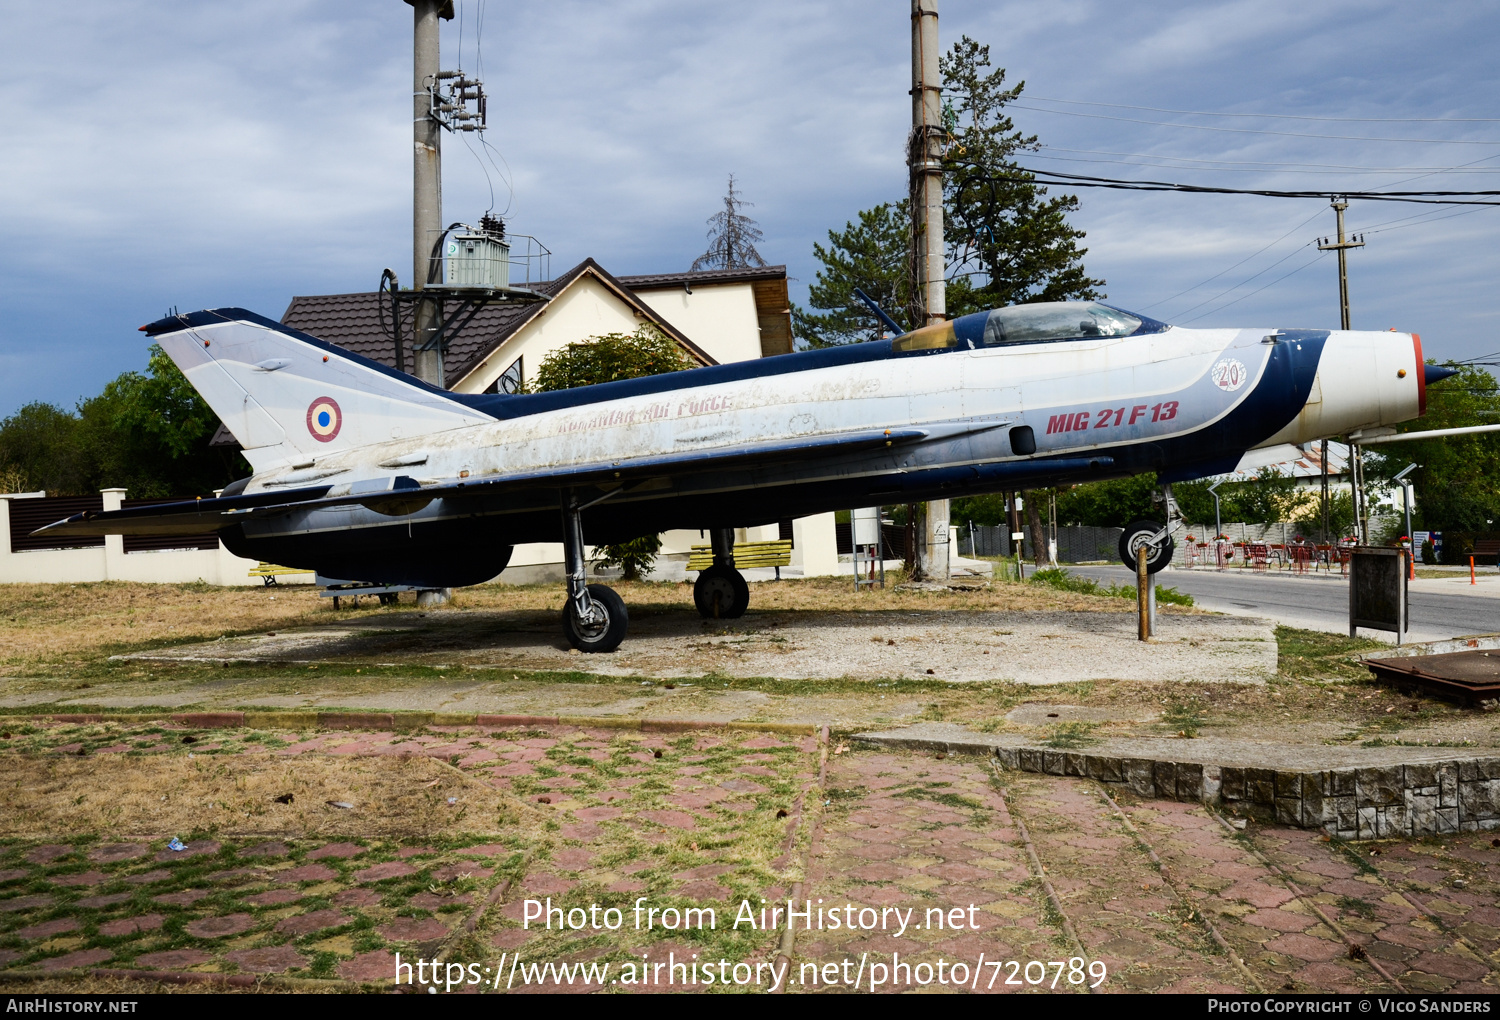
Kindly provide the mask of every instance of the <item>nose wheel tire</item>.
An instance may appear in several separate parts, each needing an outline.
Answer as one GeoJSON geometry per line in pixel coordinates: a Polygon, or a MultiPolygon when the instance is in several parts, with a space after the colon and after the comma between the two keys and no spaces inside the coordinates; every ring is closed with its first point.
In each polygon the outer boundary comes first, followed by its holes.
{"type": "Polygon", "coordinates": [[[719,564],[714,564],[700,572],[694,586],[694,602],[701,616],[706,619],[734,619],[743,615],[748,605],[749,597],[748,584],[737,569],[719,564]]]}
{"type": "Polygon", "coordinates": [[[1137,520],[1127,525],[1119,541],[1119,554],[1125,565],[1133,571],[1137,569],[1137,550],[1144,545],[1148,548],[1147,571],[1151,574],[1158,572],[1170,564],[1175,548],[1175,541],[1169,536],[1164,536],[1159,543],[1153,544],[1153,539],[1166,527],[1162,523],[1148,520],[1137,520]]]}
{"type": "Polygon", "coordinates": [[[595,584],[586,586],[595,611],[594,619],[580,620],[575,602],[570,598],[563,609],[563,629],[570,646],[586,653],[606,653],[616,650],[625,636],[628,625],[628,613],[622,598],[608,586],[595,584]]]}

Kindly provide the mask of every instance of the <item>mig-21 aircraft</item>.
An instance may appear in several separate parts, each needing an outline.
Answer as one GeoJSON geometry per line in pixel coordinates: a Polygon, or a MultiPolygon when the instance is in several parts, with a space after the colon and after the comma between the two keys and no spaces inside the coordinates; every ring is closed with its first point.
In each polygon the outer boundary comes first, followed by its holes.
{"type": "MultiPolygon", "coordinates": [[[[1155,471],[1164,485],[1230,471],[1254,447],[1311,441],[1405,421],[1423,414],[1427,385],[1452,371],[1424,365],[1420,337],[1413,333],[1177,327],[1097,302],[1028,303],[967,315],[880,340],[525,396],[447,392],[238,307],[169,316],[141,328],[162,346],[241,445],[254,473],[212,498],[77,515],[41,530],[70,536],[195,534],[215,530],[234,554],[348,579],[435,588],[476,584],[501,574],[516,543],[562,541],[568,578],[563,633],[582,652],[611,652],[625,636],[629,614],[617,592],[586,580],[585,543],[608,544],[681,527],[710,533],[714,560],[697,578],[694,601],[705,617],[742,615],[750,595],[733,557],[733,529],[848,508],[1057,486],[1155,471]]],[[[1121,541],[1128,556],[1145,543],[1153,571],[1171,559],[1172,539],[1160,523],[1135,522],[1121,541]]]]}

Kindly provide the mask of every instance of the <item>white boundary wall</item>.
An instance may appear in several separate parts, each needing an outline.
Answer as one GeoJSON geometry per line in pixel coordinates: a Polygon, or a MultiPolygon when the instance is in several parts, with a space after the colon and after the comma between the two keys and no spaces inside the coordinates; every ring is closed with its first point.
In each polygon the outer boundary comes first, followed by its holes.
{"type": "MultiPolygon", "coordinates": [[[[152,583],[187,583],[201,581],[211,584],[230,586],[263,584],[260,579],[250,577],[248,571],[257,566],[257,561],[236,557],[221,545],[213,550],[172,550],[125,553],[122,536],[107,536],[103,547],[11,552],[10,509],[12,497],[0,496],[0,583],[76,583],[112,580],[152,583]]],[[[103,489],[103,510],[119,509],[125,496],[125,488],[103,489]]],[[[285,578],[291,582],[304,580],[302,575],[285,578]]],[[[304,579],[312,582],[311,572],[304,579]]]]}
{"type": "MultiPolygon", "coordinates": [[[[235,556],[221,545],[211,550],[188,549],[125,553],[121,536],[106,536],[103,547],[11,552],[10,504],[18,495],[0,497],[0,583],[82,583],[114,580],[150,583],[189,583],[198,581],[223,586],[259,585],[264,582],[248,573],[258,562],[235,556]]],[[[801,569],[803,576],[826,576],[839,573],[833,513],[794,520],[792,565],[801,569]]],[[[562,579],[562,543],[529,543],[517,546],[509,567],[496,581],[518,583],[562,579]]],[[[677,554],[685,558],[693,545],[708,542],[698,531],[678,530],[663,534],[662,556],[677,554]]],[[[772,526],[736,530],[736,542],[777,540],[778,527],[772,526]]],[[[125,496],[125,488],[102,489],[104,510],[119,509],[125,496]]],[[[314,583],[313,573],[283,576],[283,583],[314,583]]]]}

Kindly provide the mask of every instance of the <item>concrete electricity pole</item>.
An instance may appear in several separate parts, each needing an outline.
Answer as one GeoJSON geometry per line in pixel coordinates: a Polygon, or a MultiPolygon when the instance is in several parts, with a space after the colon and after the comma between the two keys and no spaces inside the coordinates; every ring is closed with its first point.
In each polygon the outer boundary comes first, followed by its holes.
{"type": "MultiPolygon", "coordinates": [[[[1347,250],[1364,246],[1362,234],[1358,239],[1345,239],[1344,213],[1349,203],[1342,199],[1335,199],[1330,203],[1336,214],[1336,240],[1331,244],[1326,237],[1318,245],[1319,250],[1332,250],[1337,251],[1340,316],[1341,330],[1351,330],[1347,270],[1347,250]]],[[[1368,513],[1363,496],[1363,475],[1362,448],[1357,444],[1350,444],[1350,456],[1351,492],[1355,515],[1356,534],[1359,542],[1364,545],[1368,540],[1368,513]]],[[[1325,532],[1328,524],[1327,504],[1328,488],[1326,458],[1327,445],[1325,440],[1323,447],[1324,465],[1323,469],[1324,515],[1325,532]]]]}
{"type": "MultiPolygon", "coordinates": [[[[454,12],[452,0],[405,0],[414,10],[413,113],[414,167],[413,240],[413,283],[415,289],[424,290],[432,268],[431,250],[442,231],[440,123],[431,115],[431,96],[440,70],[439,47],[439,19],[453,20],[454,12]]],[[[416,377],[444,389],[446,387],[441,349],[423,350],[422,346],[436,334],[442,306],[436,301],[419,300],[416,304],[413,337],[413,366],[416,377]]]]}
{"type": "MultiPolygon", "coordinates": [[[[912,213],[912,276],[916,291],[914,304],[922,313],[921,325],[929,325],[946,319],[942,163],[945,141],[942,123],[940,59],[937,0],[912,0],[912,77],[913,127],[908,141],[909,201],[912,213]]],[[[917,528],[916,578],[943,582],[949,579],[949,500],[936,500],[922,506],[917,528]]]]}
{"type": "Polygon", "coordinates": [[[1319,250],[1333,250],[1337,251],[1341,330],[1351,330],[1350,319],[1346,254],[1347,250],[1364,246],[1362,235],[1357,239],[1346,239],[1344,224],[1344,213],[1348,205],[1347,201],[1340,199],[1334,199],[1331,204],[1336,214],[1336,241],[1330,244],[1326,237],[1318,246],[1319,250]]]}

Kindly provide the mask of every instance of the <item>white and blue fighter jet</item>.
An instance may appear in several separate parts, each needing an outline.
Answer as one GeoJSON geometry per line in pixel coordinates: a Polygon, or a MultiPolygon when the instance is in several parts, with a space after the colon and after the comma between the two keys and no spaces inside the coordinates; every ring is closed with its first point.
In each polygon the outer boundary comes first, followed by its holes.
{"type": "MultiPolygon", "coordinates": [[[[625,636],[628,610],[612,588],[585,582],[585,537],[599,545],[675,528],[706,529],[712,536],[715,563],[698,577],[694,599],[704,616],[738,617],[748,603],[748,588],[733,563],[733,529],[840,509],[1053,486],[1155,471],[1164,484],[1230,471],[1252,447],[1315,440],[1413,419],[1425,411],[1426,385],[1452,371],[1424,365],[1419,335],[1399,332],[1179,328],[1096,302],[1024,304],[965,316],[878,341],[534,395],[473,395],[447,392],[243,309],[225,308],[168,317],[141,328],[159,342],[243,447],[254,472],[214,498],[78,515],[41,530],[79,536],[216,532],[235,554],[349,579],[437,588],[475,584],[500,574],[518,542],[563,541],[569,594],[562,626],[571,645],[585,652],[612,651],[625,636]]],[[[1125,539],[1150,545],[1153,568],[1170,558],[1170,541],[1161,525],[1142,521],[1125,539]]]]}

